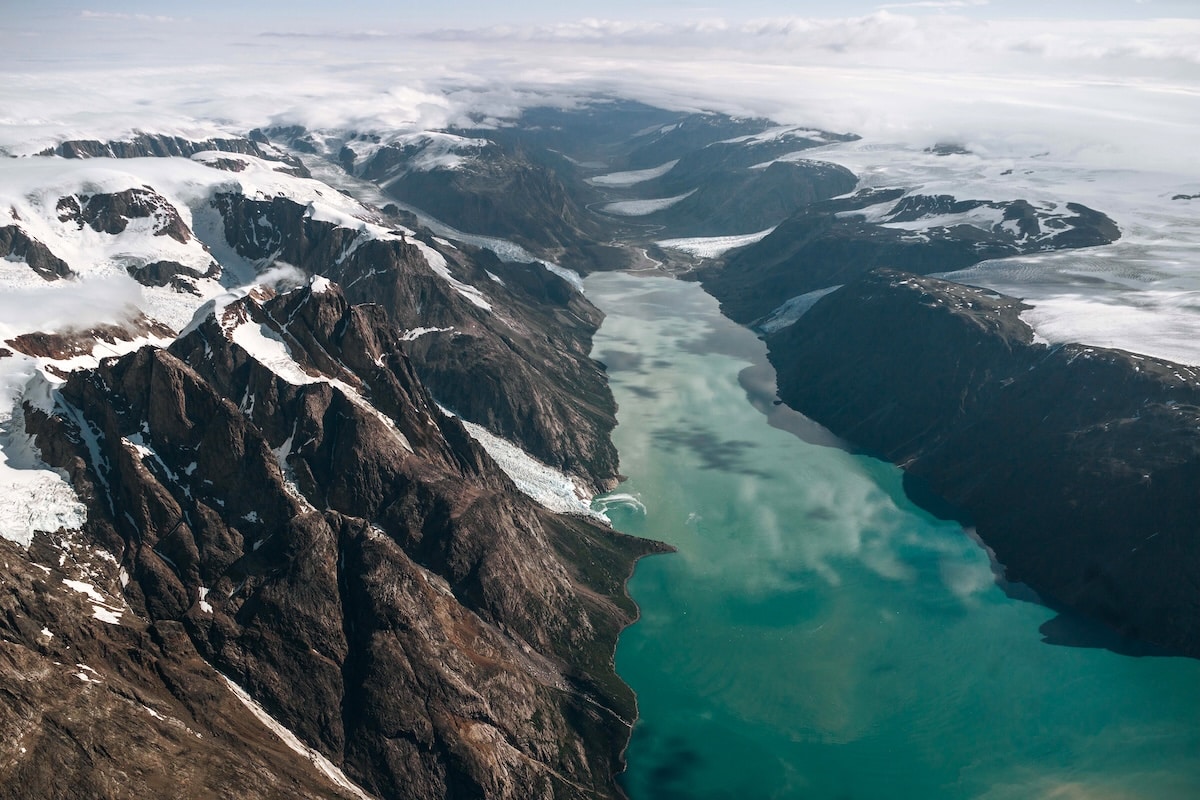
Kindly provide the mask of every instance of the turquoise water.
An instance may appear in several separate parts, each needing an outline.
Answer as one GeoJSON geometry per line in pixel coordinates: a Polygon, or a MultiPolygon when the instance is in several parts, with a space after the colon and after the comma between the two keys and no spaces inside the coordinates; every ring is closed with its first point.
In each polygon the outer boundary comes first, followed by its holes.
{"type": "Polygon", "coordinates": [[[620,410],[615,439],[628,480],[615,494],[598,500],[619,530],[671,542],[679,553],[642,560],[629,586],[643,616],[621,636],[616,669],[639,695],[640,717],[629,748],[626,787],[633,800],[803,798],[822,800],[929,798],[1200,799],[1200,661],[1166,657],[1139,658],[1044,643],[1038,628],[1056,615],[1044,606],[1012,599],[997,587],[987,553],[956,524],[938,520],[906,500],[896,468],[828,445],[832,438],[783,409],[774,409],[761,395],[762,369],[738,373],[763,360],[763,345],[751,333],[726,321],[697,285],[663,278],[604,273],[587,278],[588,295],[608,316],[595,341],[594,355],[607,363],[620,410]]]}

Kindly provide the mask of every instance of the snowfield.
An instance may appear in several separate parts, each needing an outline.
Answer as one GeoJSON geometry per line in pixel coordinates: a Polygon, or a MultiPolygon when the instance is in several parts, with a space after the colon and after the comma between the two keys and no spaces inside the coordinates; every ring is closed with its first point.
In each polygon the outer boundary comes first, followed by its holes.
{"type": "Polygon", "coordinates": [[[603,212],[618,216],[644,216],[668,209],[695,193],[695,189],[686,193],[672,197],[652,199],[620,201],[606,204],[600,208],[603,212]]]}
{"type": "Polygon", "coordinates": [[[678,163],[677,159],[662,164],[656,167],[646,169],[613,173],[597,176],[587,179],[588,183],[596,186],[617,187],[629,187],[665,175],[678,163]]]}
{"type": "Polygon", "coordinates": [[[753,244],[765,238],[775,230],[774,226],[762,231],[748,234],[712,237],[696,237],[661,240],[656,242],[658,246],[683,252],[699,258],[715,258],[731,250],[753,244]]]}

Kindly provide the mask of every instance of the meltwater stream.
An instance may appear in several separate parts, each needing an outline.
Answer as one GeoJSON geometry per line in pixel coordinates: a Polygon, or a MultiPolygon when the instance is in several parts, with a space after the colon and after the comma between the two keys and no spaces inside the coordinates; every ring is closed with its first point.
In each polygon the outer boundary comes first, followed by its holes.
{"type": "Polygon", "coordinates": [[[1042,605],[1011,599],[996,586],[986,552],[955,524],[937,520],[905,499],[897,468],[782,432],[749,403],[738,372],[763,359],[764,347],[751,333],[721,318],[715,302],[694,284],[658,277],[598,273],[586,279],[589,297],[608,314],[592,352],[607,364],[620,408],[615,438],[628,481],[615,494],[598,500],[619,530],[671,542],[679,553],[642,560],[629,586],[643,617],[623,634],[616,669],[639,695],[640,716],[629,750],[625,785],[632,800],[805,798],[816,800],[949,798],[1100,800],[1135,798],[1166,800],[1200,798],[1200,661],[1169,657],[1134,657],[1044,643],[1038,628],[1056,615],[1042,605]]]}

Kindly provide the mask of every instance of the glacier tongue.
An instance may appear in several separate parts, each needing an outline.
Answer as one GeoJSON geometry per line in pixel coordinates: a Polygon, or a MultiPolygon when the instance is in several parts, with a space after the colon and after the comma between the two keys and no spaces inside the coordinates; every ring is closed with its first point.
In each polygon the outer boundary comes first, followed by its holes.
{"type": "Polygon", "coordinates": [[[80,528],[86,520],[86,511],[62,473],[45,465],[25,428],[24,414],[21,405],[27,398],[47,399],[49,395],[46,379],[38,369],[34,359],[17,354],[0,359],[0,536],[25,546],[29,546],[35,532],[80,528]]]}

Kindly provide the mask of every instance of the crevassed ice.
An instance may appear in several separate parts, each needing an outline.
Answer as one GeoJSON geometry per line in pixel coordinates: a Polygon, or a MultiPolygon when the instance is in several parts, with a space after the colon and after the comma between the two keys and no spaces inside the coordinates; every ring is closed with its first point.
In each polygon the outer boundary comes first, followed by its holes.
{"type": "Polygon", "coordinates": [[[607,204],[600,209],[607,213],[619,216],[642,216],[668,209],[695,193],[694,189],[681,195],[665,198],[620,201],[607,204]]]}
{"type": "Polygon", "coordinates": [[[659,247],[681,251],[700,258],[713,258],[733,249],[755,243],[764,239],[774,231],[776,226],[750,234],[709,237],[695,237],[661,240],[656,243],[659,247]]]}
{"type": "Polygon", "coordinates": [[[80,528],[86,520],[86,510],[61,472],[51,469],[42,461],[31,436],[25,430],[24,413],[20,405],[28,396],[44,394],[47,401],[49,397],[45,379],[36,368],[36,361],[26,356],[15,354],[0,360],[0,536],[24,546],[29,546],[35,532],[80,528]]]}
{"type": "MultiPolygon", "coordinates": [[[[567,475],[541,462],[511,442],[492,433],[482,426],[460,418],[469,435],[478,442],[495,462],[513,481],[519,490],[551,511],[581,515],[608,521],[606,517],[591,509],[591,495],[567,475]]],[[[443,412],[453,416],[458,415],[442,407],[443,412]]]]}

